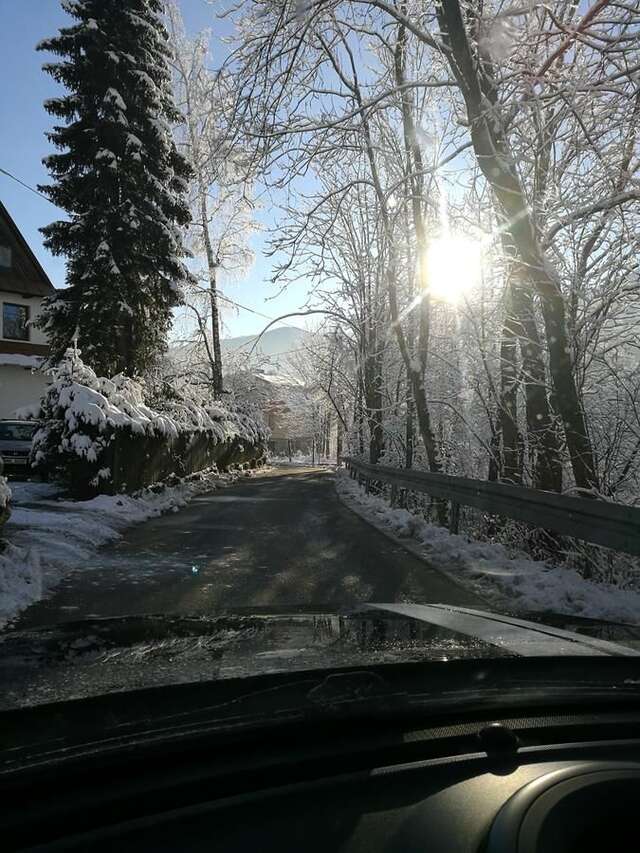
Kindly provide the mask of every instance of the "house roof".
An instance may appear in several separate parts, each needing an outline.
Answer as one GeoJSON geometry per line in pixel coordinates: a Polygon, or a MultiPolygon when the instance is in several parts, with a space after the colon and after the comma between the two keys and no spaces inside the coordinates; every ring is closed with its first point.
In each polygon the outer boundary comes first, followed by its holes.
{"type": "Polygon", "coordinates": [[[14,293],[26,296],[47,296],[56,291],[53,285],[4,205],[0,202],[0,244],[8,244],[11,249],[12,261],[10,268],[0,267],[0,291],[14,293]]]}

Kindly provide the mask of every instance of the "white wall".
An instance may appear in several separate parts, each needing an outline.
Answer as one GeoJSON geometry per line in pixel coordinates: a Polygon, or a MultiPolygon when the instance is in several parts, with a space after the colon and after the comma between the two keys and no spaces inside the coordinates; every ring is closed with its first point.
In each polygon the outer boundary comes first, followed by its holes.
{"type": "MultiPolygon", "coordinates": [[[[1,303],[7,302],[12,304],[25,305],[29,306],[30,310],[30,320],[32,323],[41,311],[42,297],[27,297],[0,290],[0,339],[10,341],[4,338],[2,326],[2,316],[1,303]]],[[[42,330],[34,328],[31,324],[29,335],[29,343],[43,345],[47,345],[47,340],[42,330]]]]}
{"type": "Polygon", "coordinates": [[[16,408],[37,403],[40,399],[48,382],[48,377],[42,373],[21,367],[6,365],[0,365],[0,418],[11,418],[16,408]]]}

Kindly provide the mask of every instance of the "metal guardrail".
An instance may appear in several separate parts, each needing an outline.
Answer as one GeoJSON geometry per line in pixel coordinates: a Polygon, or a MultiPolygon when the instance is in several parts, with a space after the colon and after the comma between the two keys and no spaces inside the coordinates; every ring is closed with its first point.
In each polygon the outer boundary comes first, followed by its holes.
{"type": "Polygon", "coordinates": [[[525,522],[588,542],[634,555],[640,556],[640,508],[610,503],[595,499],[566,496],[518,486],[434,473],[369,464],[350,457],[342,457],[352,475],[368,482],[381,482],[451,502],[450,529],[457,533],[459,506],[469,506],[494,514],[525,522]]]}

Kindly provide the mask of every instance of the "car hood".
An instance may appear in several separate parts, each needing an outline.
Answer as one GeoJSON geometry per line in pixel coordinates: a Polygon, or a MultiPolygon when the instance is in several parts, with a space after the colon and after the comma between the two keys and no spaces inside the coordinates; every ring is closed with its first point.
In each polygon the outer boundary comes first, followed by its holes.
{"type": "Polygon", "coordinates": [[[240,610],[213,617],[162,616],[135,616],[90,619],[31,630],[5,632],[0,638],[0,710],[150,687],[262,675],[270,673],[470,658],[569,656],[634,656],[640,654],[640,627],[546,614],[536,620],[444,605],[382,604],[364,604],[354,610],[341,612],[323,608],[288,608],[275,611],[240,610]]]}

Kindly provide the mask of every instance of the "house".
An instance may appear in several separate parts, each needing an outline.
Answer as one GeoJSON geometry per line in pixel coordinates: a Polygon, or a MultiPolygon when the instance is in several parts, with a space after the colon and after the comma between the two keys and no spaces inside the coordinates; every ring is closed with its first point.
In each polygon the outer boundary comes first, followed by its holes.
{"type": "Polygon", "coordinates": [[[37,369],[49,352],[46,337],[43,332],[32,325],[40,312],[43,298],[55,292],[51,282],[5,207],[0,201],[0,418],[10,418],[15,410],[38,402],[46,386],[46,376],[37,369]]]}
{"type": "Polygon", "coordinates": [[[278,455],[284,455],[300,452],[310,455],[313,445],[312,408],[304,388],[295,379],[285,374],[273,374],[257,370],[240,370],[225,374],[225,386],[238,400],[250,402],[261,410],[265,421],[271,432],[268,444],[270,452],[278,455]]]}

